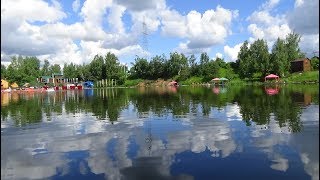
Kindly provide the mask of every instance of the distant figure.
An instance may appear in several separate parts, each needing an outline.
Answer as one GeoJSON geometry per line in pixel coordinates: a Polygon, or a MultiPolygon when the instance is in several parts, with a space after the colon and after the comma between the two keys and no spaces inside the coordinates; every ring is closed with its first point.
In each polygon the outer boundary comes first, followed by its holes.
{"type": "Polygon", "coordinates": [[[174,81],[172,81],[167,85],[172,86],[178,87],[179,86],[178,82],[174,81]]]}

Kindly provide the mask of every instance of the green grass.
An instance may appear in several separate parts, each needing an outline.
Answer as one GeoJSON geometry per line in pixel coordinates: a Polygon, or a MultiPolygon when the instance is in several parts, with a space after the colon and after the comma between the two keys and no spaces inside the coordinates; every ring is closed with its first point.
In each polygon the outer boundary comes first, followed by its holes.
{"type": "Polygon", "coordinates": [[[179,84],[184,85],[186,85],[199,84],[203,83],[203,78],[202,77],[198,77],[195,76],[191,77],[184,81],[179,82],[179,84]]]}
{"type": "Polygon", "coordinates": [[[138,85],[139,83],[145,81],[141,79],[134,79],[132,80],[126,80],[124,84],[123,85],[123,86],[128,87],[130,87],[138,85]]]}
{"type": "Polygon", "coordinates": [[[286,82],[291,83],[306,83],[315,82],[319,82],[319,71],[308,71],[310,72],[296,73],[291,74],[287,77],[282,79],[283,80],[286,82]]]}

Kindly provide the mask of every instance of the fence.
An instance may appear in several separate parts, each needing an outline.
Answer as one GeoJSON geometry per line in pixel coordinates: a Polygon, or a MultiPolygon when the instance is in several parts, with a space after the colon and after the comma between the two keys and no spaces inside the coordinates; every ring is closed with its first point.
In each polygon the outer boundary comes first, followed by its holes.
{"type": "Polygon", "coordinates": [[[107,80],[109,79],[105,79],[103,80],[97,81],[96,86],[97,87],[113,87],[117,86],[117,81],[115,79],[111,79],[107,80]]]}

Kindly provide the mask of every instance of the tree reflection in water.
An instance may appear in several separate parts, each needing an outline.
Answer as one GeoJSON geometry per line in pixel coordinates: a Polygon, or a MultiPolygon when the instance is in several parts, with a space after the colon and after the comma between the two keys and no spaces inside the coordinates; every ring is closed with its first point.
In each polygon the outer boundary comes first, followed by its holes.
{"type": "Polygon", "coordinates": [[[223,109],[230,103],[238,105],[242,119],[249,127],[253,122],[259,125],[268,125],[270,118],[274,118],[278,123],[280,127],[288,126],[292,132],[298,132],[302,129],[302,124],[300,120],[301,110],[312,103],[318,104],[319,95],[317,86],[301,86],[287,85],[282,87],[276,87],[278,93],[271,96],[264,90],[268,87],[242,86],[231,86],[223,87],[223,93],[220,93],[222,87],[205,88],[199,87],[167,87],[145,88],[141,87],[137,89],[133,88],[115,88],[78,91],[61,91],[54,93],[44,93],[2,94],[1,103],[2,104],[1,117],[2,121],[6,120],[10,115],[14,121],[16,126],[22,126],[34,123],[38,123],[46,119],[50,121],[54,114],[61,114],[64,110],[67,114],[92,113],[99,120],[108,120],[112,123],[118,121],[120,115],[123,110],[127,109],[130,104],[133,105],[138,117],[148,117],[150,112],[159,117],[165,116],[169,113],[178,117],[186,117],[189,113],[196,114],[200,108],[203,116],[208,116],[211,112],[213,108],[223,109]]]}

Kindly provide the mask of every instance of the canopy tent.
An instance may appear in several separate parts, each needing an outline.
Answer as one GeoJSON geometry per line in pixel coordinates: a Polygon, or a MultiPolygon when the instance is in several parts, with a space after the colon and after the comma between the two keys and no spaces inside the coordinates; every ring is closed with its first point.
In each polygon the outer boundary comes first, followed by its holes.
{"type": "Polygon", "coordinates": [[[273,74],[269,74],[269,75],[265,77],[265,81],[268,79],[274,79],[278,80],[279,78],[279,76],[273,74]]]}
{"type": "Polygon", "coordinates": [[[222,81],[228,81],[228,79],[223,77],[219,79],[222,81]]]}

